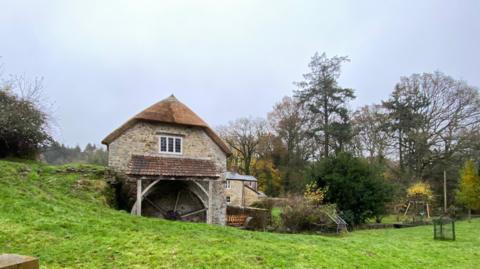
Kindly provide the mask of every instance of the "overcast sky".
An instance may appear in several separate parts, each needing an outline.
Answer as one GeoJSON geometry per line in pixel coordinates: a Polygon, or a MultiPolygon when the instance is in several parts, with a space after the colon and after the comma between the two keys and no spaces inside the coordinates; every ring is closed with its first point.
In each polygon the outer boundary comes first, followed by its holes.
{"type": "Polygon", "coordinates": [[[352,61],[344,65],[340,86],[354,88],[357,96],[351,107],[375,103],[387,97],[400,76],[418,72],[429,72],[440,70],[458,79],[462,79],[474,86],[480,86],[480,1],[308,1],[54,1],[38,1],[0,0],[0,56],[4,74],[23,74],[31,78],[44,76],[44,93],[54,105],[58,128],[56,135],[59,141],[71,145],[84,145],[89,142],[99,143],[107,134],[141,110],[173,93],[211,125],[215,127],[243,116],[263,117],[284,95],[291,95],[294,88],[292,82],[301,80],[311,56],[316,52],[326,52],[328,56],[347,55],[352,61]]]}

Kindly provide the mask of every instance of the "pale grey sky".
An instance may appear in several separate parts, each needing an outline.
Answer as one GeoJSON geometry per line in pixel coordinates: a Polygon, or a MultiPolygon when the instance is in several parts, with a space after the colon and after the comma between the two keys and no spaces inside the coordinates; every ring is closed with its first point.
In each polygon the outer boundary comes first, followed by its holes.
{"type": "Polygon", "coordinates": [[[378,102],[388,96],[400,76],[418,72],[429,72],[440,70],[458,79],[464,79],[471,85],[480,86],[480,1],[404,1],[178,1],[42,1],[0,0],[0,61],[6,74],[24,74],[28,77],[43,76],[45,93],[54,104],[58,126],[57,137],[61,142],[71,145],[93,142],[98,144],[109,132],[143,109],[173,93],[211,125],[216,126],[243,116],[264,116],[283,96],[292,94],[292,81],[299,81],[307,70],[309,59],[316,51],[334,55],[348,55],[352,61],[344,66],[341,86],[354,88],[357,96],[351,107],[378,102]]]}

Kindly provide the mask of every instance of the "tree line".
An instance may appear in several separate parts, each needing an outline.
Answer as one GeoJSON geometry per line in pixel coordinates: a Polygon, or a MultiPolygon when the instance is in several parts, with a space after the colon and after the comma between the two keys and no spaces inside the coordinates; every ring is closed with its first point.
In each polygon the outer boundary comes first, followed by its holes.
{"type": "Polygon", "coordinates": [[[80,162],[107,165],[107,152],[102,148],[90,143],[82,150],[79,146],[73,147],[69,147],[59,143],[51,136],[51,125],[53,120],[49,112],[48,105],[43,96],[42,87],[42,79],[29,80],[23,76],[11,76],[7,79],[3,79],[0,75],[0,158],[11,157],[39,159],[51,164],[62,164],[74,162],[80,162]]]}
{"type": "MultiPolygon", "coordinates": [[[[309,72],[303,75],[303,80],[295,82],[292,96],[286,96],[263,118],[241,118],[218,128],[218,132],[231,148],[234,155],[228,159],[228,169],[256,176],[259,180],[259,188],[270,196],[286,196],[290,194],[304,194],[307,185],[310,193],[321,193],[323,202],[337,205],[342,215],[351,223],[361,223],[372,217],[379,217],[384,214],[388,203],[404,199],[409,188],[419,182],[432,189],[433,197],[437,205],[443,201],[443,177],[447,176],[448,204],[461,203],[470,209],[480,208],[480,180],[477,163],[480,159],[480,100],[478,89],[461,80],[455,79],[439,71],[402,77],[392,88],[390,96],[376,104],[364,106],[354,110],[350,109],[350,102],[355,99],[355,90],[341,86],[338,82],[342,65],[349,61],[348,57],[337,56],[329,58],[325,53],[313,55],[309,67],[309,72]]],[[[70,148],[55,141],[50,134],[51,119],[41,99],[41,80],[29,81],[22,77],[13,77],[0,83],[0,158],[10,156],[34,158],[41,158],[50,163],[86,162],[106,164],[108,156],[104,148],[89,144],[82,150],[79,146],[70,148]]]]}
{"type": "Polygon", "coordinates": [[[350,58],[337,56],[329,58],[326,54],[316,54],[311,59],[308,73],[304,74],[302,81],[296,82],[292,96],[283,97],[264,118],[241,118],[217,129],[234,153],[228,164],[229,169],[256,176],[259,180],[261,188],[269,195],[277,196],[292,193],[302,193],[307,183],[313,181],[323,182],[313,171],[322,160],[345,154],[360,158],[369,164],[378,168],[383,179],[395,187],[395,197],[403,197],[408,186],[418,181],[430,183],[440,202],[443,188],[443,174],[447,175],[449,203],[453,203],[459,180],[459,172],[466,160],[479,161],[480,137],[480,100],[477,88],[438,71],[402,77],[393,87],[388,98],[377,103],[351,110],[349,104],[355,97],[355,90],[343,87],[338,83],[342,66],[350,58]]]}
{"type": "Polygon", "coordinates": [[[71,147],[59,143],[54,141],[50,145],[46,146],[41,149],[41,159],[47,163],[51,164],[55,164],[82,163],[86,163],[102,165],[108,165],[108,153],[102,146],[98,147],[94,144],[88,143],[83,149],[79,146],[71,147]]]}

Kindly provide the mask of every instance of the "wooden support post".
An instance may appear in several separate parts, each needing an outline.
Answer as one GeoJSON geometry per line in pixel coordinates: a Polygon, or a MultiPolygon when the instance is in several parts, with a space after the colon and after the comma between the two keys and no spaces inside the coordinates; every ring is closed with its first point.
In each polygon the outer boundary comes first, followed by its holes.
{"type": "Polygon", "coordinates": [[[136,206],[137,204],[136,212],[138,216],[141,216],[142,202],[142,181],[139,177],[139,179],[137,179],[137,201],[136,206]]]}
{"type": "Polygon", "coordinates": [[[180,191],[178,191],[177,194],[176,200],[173,211],[176,211],[177,210],[177,206],[179,201],[180,195],[180,191]]]}
{"type": "Polygon", "coordinates": [[[427,201],[426,205],[427,213],[427,217],[430,218],[430,211],[429,204],[427,201]]]}
{"type": "Polygon", "coordinates": [[[446,174],[446,170],[444,170],[444,211],[446,214],[447,210],[447,189],[446,174]]]}
{"type": "Polygon", "coordinates": [[[404,216],[406,216],[410,207],[411,203],[410,200],[407,206],[406,210],[404,214],[404,216]]]}

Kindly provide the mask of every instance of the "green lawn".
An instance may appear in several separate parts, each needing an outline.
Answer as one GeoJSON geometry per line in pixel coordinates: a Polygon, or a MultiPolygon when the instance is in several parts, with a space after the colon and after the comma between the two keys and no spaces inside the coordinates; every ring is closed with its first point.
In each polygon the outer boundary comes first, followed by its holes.
{"type": "Polygon", "coordinates": [[[360,231],[341,237],[306,235],[292,235],[243,231],[232,228],[150,219],[132,216],[109,208],[111,192],[102,179],[103,168],[91,166],[74,166],[79,172],[73,172],[67,167],[59,167],[0,161],[0,253],[18,253],[40,257],[42,268],[480,268],[480,220],[458,223],[457,242],[432,241],[432,227],[424,226],[415,228],[360,231]]]}

